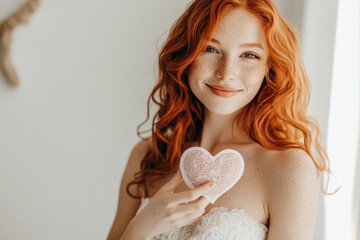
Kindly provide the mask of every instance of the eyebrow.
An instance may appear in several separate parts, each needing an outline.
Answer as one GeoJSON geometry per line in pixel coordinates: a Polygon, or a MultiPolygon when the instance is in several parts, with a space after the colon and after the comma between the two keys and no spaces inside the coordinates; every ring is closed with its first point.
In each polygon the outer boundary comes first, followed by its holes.
{"type": "MultiPolygon", "coordinates": [[[[262,44],[258,43],[245,43],[238,45],[241,47],[252,47],[259,48],[263,50],[264,50],[264,48],[262,44]]],[[[213,43],[221,44],[220,41],[214,38],[209,41],[211,42],[215,42],[213,43]]]]}

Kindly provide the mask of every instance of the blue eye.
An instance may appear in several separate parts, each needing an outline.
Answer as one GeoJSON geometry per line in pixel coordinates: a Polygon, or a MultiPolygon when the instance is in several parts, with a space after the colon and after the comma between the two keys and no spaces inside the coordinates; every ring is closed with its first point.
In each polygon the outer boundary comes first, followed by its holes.
{"type": "Polygon", "coordinates": [[[204,50],[207,52],[211,52],[209,53],[213,52],[211,53],[217,53],[217,50],[214,48],[209,46],[210,47],[208,47],[204,50]]]}
{"type": "Polygon", "coordinates": [[[253,59],[259,59],[259,57],[254,54],[250,53],[245,53],[242,55],[246,58],[253,59]]]}

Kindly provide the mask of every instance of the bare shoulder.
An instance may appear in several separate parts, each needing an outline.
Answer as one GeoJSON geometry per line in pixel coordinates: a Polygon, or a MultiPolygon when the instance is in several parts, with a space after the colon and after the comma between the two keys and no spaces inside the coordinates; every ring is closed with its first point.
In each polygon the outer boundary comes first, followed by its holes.
{"type": "Polygon", "coordinates": [[[277,151],[271,151],[266,157],[266,163],[267,171],[269,174],[267,177],[272,180],[271,182],[275,183],[280,181],[284,184],[294,184],[299,183],[306,184],[316,184],[317,173],[316,168],[312,160],[308,154],[304,151],[300,149],[287,149],[289,150],[277,151]],[[312,181],[305,181],[310,180],[312,181]]]}
{"type": "Polygon", "coordinates": [[[265,179],[266,188],[266,200],[270,218],[270,225],[268,239],[311,239],[314,225],[316,208],[317,184],[317,173],[316,168],[311,158],[305,151],[298,149],[291,149],[282,151],[272,151],[266,160],[266,165],[267,171],[265,179]]]}
{"type": "Polygon", "coordinates": [[[136,144],[132,150],[131,154],[141,154],[143,155],[147,153],[151,148],[152,143],[151,142],[151,138],[146,138],[141,140],[136,144]]]}
{"type": "Polygon", "coordinates": [[[150,149],[149,140],[145,139],[147,140],[142,140],[137,143],[133,148],[130,153],[130,155],[127,161],[122,180],[123,180],[129,177],[133,177],[134,174],[140,170],[140,165],[142,160],[150,149]]]}

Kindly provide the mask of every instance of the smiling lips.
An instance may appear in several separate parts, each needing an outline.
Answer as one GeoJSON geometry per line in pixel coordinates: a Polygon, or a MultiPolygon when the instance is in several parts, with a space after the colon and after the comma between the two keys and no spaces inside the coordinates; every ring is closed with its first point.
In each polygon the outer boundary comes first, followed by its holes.
{"type": "Polygon", "coordinates": [[[225,87],[217,85],[212,85],[206,84],[215,95],[222,97],[230,97],[235,95],[239,92],[242,90],[232,89],[234,88],[225,87]]]}

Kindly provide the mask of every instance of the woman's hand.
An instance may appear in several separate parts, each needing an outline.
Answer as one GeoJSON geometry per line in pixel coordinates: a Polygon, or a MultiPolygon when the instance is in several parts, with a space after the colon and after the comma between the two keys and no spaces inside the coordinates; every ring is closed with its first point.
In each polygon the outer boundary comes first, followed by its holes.
{"type": "Polygon", "coordinates": [[[137,227],[142,226],[142,229],[147,229],[147,233],[146,236],[150,238],[159,234],[163,233],[194,223],[205,213],[205,208],[210,202],[205,198],[201,196],[210,188],[211,182],[206,183],[192,190],[176,193],[174,193],[174,189],[183,181],[180,171],[178,171],[151,199],[147,206],[138,213],[134,218],[134,225],[137,227]]]}

